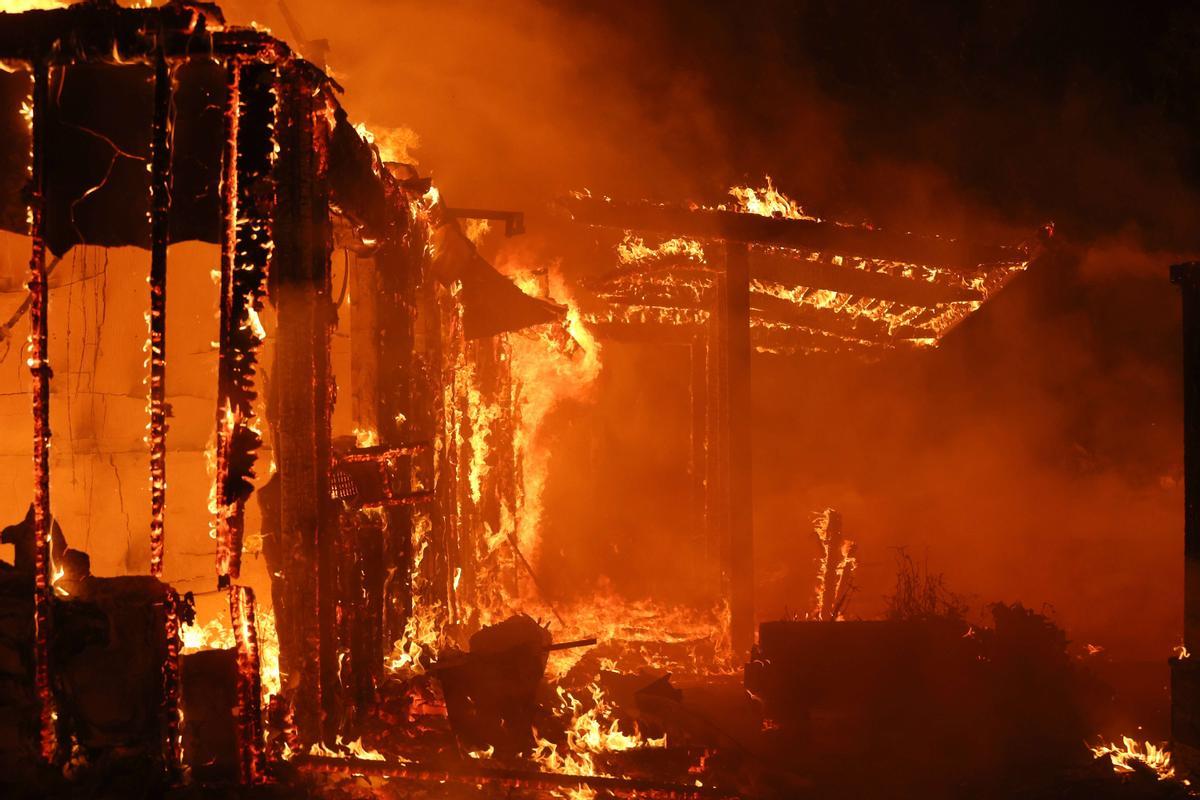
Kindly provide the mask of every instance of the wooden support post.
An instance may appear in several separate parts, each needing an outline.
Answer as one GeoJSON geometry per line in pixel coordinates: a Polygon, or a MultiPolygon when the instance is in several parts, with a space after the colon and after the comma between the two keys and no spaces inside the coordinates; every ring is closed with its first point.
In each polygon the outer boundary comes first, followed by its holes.
{"type": "Polygon", "coordinates": [[[160,51],[155,58],[155,84],[150,192],[151,196],[151,244],[149,334],[149,428],[151,505],[150,528],[150,575],[162,577],[165,545],[166,459],[167,407],[165,397],[166,313],[167,297],[167,250],[169,238],[170,187],[171,181],[171,139],[170,134],[171,72],[165,55],[160,51]]]}
{"type": "Polygon", "coordinates": [[[1183,620],[1183,652],[1171,662],[1171,752],[1184,775],[1193,775],[1200,771],[1200,658],[1197,650],[1200,646],[1200,261],[1171,266],[1170,278],[1180,289],[1182,301],[1184,424],[1184,510],[1183,563],[1184,597],[1183,620]]]}
{"type": "Polygon", "coordinates": [[[163,606],[164,647],[162,669],[162,698],[161,703],[162,723],[162,755],[164,776],[169,784],[177,783],[180,776],[182,752],[181,745],[180,682],[181,658],[180,652],[182,645],[180,633],[181,618],[179,613],[182,600],[174,589],[166,588],[163,606]]]}
{"type": "Polygon", "coordinates": [[[731,594],[729,560],[729,520],[728,492],[729,474],[728,447],[729,432],[728,371],[728,311],[726,274],[723,270],[714,276],[714,299],[706,341],[706,387],[707,391],[706,440],[707,457],[705,487],[706,526],[710,549],[718,566],[719,587],[727,608],[731,605],[731,594]]]}
{"type": "Polygon", "coordinates": [[[50,416],[50,386],[52,374],[49,362],[48,323],[49,294],[45,252],[45,178],[46,146],[45,119],[49,102],[49,66],[44,60],[33,64],[34,78],[32,112],[31,219],[30,232],[32,243],[29,277],[31,335],[29,360],[32,381],[33,439],[33,496],[35,543],[35,686],[39,704],[39,748],[42,758],[48,762],[54,760],[57,740],[54,721],[54,700],[51,681],[52,589],[52,529],[49,452],[51,435],[50,416]]]}
{"type": "Polygon", "coordinates": [[[234,635],[237,660],[236,704],[235,709],[238,742],[239,780],[244,786],[261,782],[265,772],[264,745],[261,700],[261,674],[259,644],[256,620],[256,608],[254,592],[251,588],[242,586],[229,586],[230,617],[234,635]]]}
{"type": "Polygon", "coordinates": [[[381,299],[377,264],[373,258],[354,259],[346,268],[350,270],[349,281],[349,293],[352,415],[356,430],[370,431],[382,437],[379,418],[380,404],[379,366],[380,356],[379,338],[380,322],[378,311],[381,299]]]}
{"type": "Polygon", "coordinates": [[[438,575],[446,601],[449,624],[456,625],[462,621],[455,588],[455,574],[461,563],[462,537],[464,522],[462,489],[465,463],[461,445],[464,428],[464,411],[466,403],[465,376],[461,374],[466,365],[466,345],[462,331],[461,284],[456,284],[448,290],[437,291],[439,316],[441,320],[440,339],[442,402],[442,460],[438,469],[437,486],[442,522],[441,539],[435,543],[440,549],[438,564],[442,573],[438,575]]]}
{"type": "Polygon", "coordinates": [[[239,577],[242,551],[245,503],[254,490],[256,452],[262,441],[254,422],[256,394],[255,375],[258,349],[264,335],[258,318],[272,255],[271,224],[274,213],[275,191],[273,171],[275,148],[274,133],[277,75],[273,65],[256,60],[235,58],[228,61],[227,96],[221,190],[221,261],[215,487],[216,505],[217,574],[220,587],[226,587],[239,577]]]}
{"type": "Polygon", "coordinates": [[[747,245],[727,243],[725,278],[725,346],[727,355],[728,397],[727,417],[729,434],[728,445],[729,548],[728,559],[732,644],[738,655],[748,655],[755,636],[752,483],[752,432],[749,255],[747,245]]]}
{"type": "Polygon", "coordinates": [[[1180,288],[1182,300],[1183,346],[1185,507],[1184,512],[1184,611],[1183,642],[1186,649],[1194,655],[1200,648],[1200,262],[1190,262],[1171,267],[1171,280],[1180,288]]]}
{"type": "Polygon", "coordinates": [[[218,353],[218,385],[215,423],[216,427],[216,508],[217,572],[220,587],[226,587],[238,576],[233,568],[235,548],[240,551],[241,537],[239,507],[228,502],[227,492],[230,449],[237,422],[232,406],[232,396],[235,390],[232,370],[235,357],[233,341],[236,313],[234,292],[238,209],[238,150],[240,111],[240,86],[241,64],[236,58],[227,63],[226,106],[224,113],[224,135],[221,183],[221,238],[218,353]]]}
{"type": "Polygon", "coordinates": [[[692,341],[688,350],[690,374],[690,408],[691,414],[689,468],[691,483],[694,535],[700,542],[699,550],[708,554],[712,552],[709,546],[707,512],[705,505],[709,455],[707,418],[709,409],[707,375],[707,342],[703,336],[696,336],[692,341]]]}
{"type": "MultiPolygon", "coordinates": [[[[376,319],[371,340],[375,349],[375,421],[382,441],[390,445],[410,436],[415,424],[413,394],[416,388],[414,357],[415,290],[419,274],[414,257],[419,251],[390,242],[380,248],[373,263],[373,281],[377,295],[374,302],[376,319]]],[[[387,518],[383,547],[384,588],[381,652],[386,653],[403,634],[412,609],[411,544],[414,511],[408,507],[394,507],[384,510],[387,518]]],[[[397,467],[404,471],[401,478],[405,489],[412,490],[414,457],[410,455],[397,467]]],[[[352,305],[352,315],[358,315],[358,305],[352,305]]]]}
{"type": "Polygon", "coordinates": [[[332,316],[330,277],[331,231],[324,154],[329,130],[320,111],[323,100],[300,68],[289,70],[280,83],[279,157],[276,165],[277,201],[274,230],[275,244],[271,277],[271,298],[278,311],[272,408],[280,498],[279,526],[284,606],[276,609],[283,670],[300,679],[293,706],[299,735],[305,746],[323,740],[332,745],[339,719],[336,650],[336,561],[337,511],[329,497],[330,423],[333,383],[328,364],[332,316]]]}
{"type": "Polygon", "coordinates": [[[1172,281],[1180,288],[1182,299],[1183,343],[1185,511],[1184,516],[1184,615],[1183,640],[1185,648],[1193,654],[1200,648],[1200,261],[1173,266],[1171,272],[1172,281]]]}

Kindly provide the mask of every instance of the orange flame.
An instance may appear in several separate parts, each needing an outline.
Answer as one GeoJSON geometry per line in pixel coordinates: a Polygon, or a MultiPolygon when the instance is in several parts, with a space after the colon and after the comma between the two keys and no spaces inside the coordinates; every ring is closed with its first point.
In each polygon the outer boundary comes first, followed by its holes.
{"type": "Polygon", "coordinates": [[[1169,750],[1164,746],[1157,746],[1150,742],[1141,745],[1131,737],[1123,736],[1121,744],[1099,744],[1091,749],[1096,758],[1108,757],[1115,771],[1121,773],[1134,772],[1140,765],[1155,772],[1160,780],[1170,780],[1176,778],[1176,771],[1172,764],[1169,750]]]}

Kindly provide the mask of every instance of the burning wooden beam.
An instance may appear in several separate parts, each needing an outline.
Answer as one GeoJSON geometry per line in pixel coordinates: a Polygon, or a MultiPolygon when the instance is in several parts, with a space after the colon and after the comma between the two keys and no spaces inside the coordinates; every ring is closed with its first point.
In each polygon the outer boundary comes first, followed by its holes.
{"type": "Polygon", "coordinates": [[[167,252],[169,229],[171,166],[171,144],[170,137],[171,73],[165,56],[160,50],[155,59],[155,84],[151,172],[151,262],[149,279],[150,293],[148,358],[149,364],[149,427],[151,508],[150,525],[150,575],[162,577],[164,554],[166,486],[166,454],[167,408],[165,399],[166,363],[167,252]]]}
{"type": "Polygon", "coordinates": [[[245,502],[253,491],[254,465],[261,438],[254,424],[254,378],[258,347],[265,336],[258,318],[273,249],[271,227],[275,198],[273,171],[275,144],[274,134],[277,76],[274,65],[257,60],[237,58],[228,61],[228,93],[225,120],[226,135],[221,190],[223,222],[221,248],[220,316],[218,363],[217,437],[215,502],[218,578],[225,587],[240,575],[245,502]]]}
{"type": "MultiPolygon", "coordinates": [[[[987,297],[979,289],[962,285],[965,274],[948,273],[960,282],[901,277],[867,268],[835,263],[838,256],[831,254],[811,254],[804,256],[778,248],[759,247],[752,250],[750,276],[752,280],[776,283],[791,289],[805,288],[821,289],[899,303],[912,306],[931,306],[944,303],[982,301],[987,297]]],[[[624,265],[581,283],[596,293],[606,292],[614,286],[635,283],[644,285],[677,280],[685,276],[699,277],[712,274],[712,268],[700,266],[685,257],[669,256],[648,263],[624,265]]]]}
{"type": "Polygon", "coordinates": [[[216,415],[216,450],[215,499],[217,555],[217,574],[223,587],[237,577],[234,549],[240,550],[241,539],[240,520],[236,515],[238,509],[227,496],[226,487],[229,481],[230,450],[235,420],[230,398],[235,390],[231,364],[234,358],[233,330],[236,323],[234,304],[235,254],[238,210],[237,205],[238,149],[240,110],[240,87],[241,65],[236,59],[227,64],[227,95],[224,116],[224,142],[221,187],[221,212],[222,218],[220,263],[218,366],[218,383],[216,415]]]}
{"type": "Polygon", "coordinates": [[[828,332],[849,340],[854,340],[887,346],[900,340],[927,339],[934,336],[933,332],[899,322],[892,323],[883,318],[876,318],[863,313],[846,313],[837,309],[796,302],[755,291],[751,296],[752,315],[756,323],[776,322],[793,326],[828,332]]]}
{"type": "Polygon", "coordinates": [[[865,258],[876,258],[953,269],[976,271],[980,265],[1008,263],[1025,260],[1019,252],[1010,247],[977,245],[950,239],[891,233],[869,228],[808,219],[788,219],[713,209],[663,205],[646,202],[624,202],[588,197],[570,197],[561,202],[574,220],[586,225],[658,233],[674,236],[781,247],[807,253],[822,252],[865,258]]]}
{"type": "Polygon", "coordinates": [[[262,720],[260,659],[254,593],[250,587],[232,585],[229,589],[230,616],[237,655],[237,704],[235,709],[239,750],[239,776],[241,783],[248,785],[260,782],[265,772],[263,727],[262,720]]]}
{"type": "Polygon", "coordinates": [[[930,306],[951,302],[984,301],[984,293],[976,289],[941,281],[897,277],[881,272],[833,263],[835,256],[823,254],[818,260],[797,257],[784,251],[774,252],[766,247],[754,250],[751,268],[751,279],[775,282],[788,287],[803,287],[827,290],[916,306],[930,306]]]}
{"type": "Polygon", "coordinates": [[[33,496],[35,545],[35,687],[39,704],[39,744],[42,758],[49,762],[54,759],[57,745],[54,717],[54,699],[51,682],[52,590],[51,540],[52,528],[49,450],[51,437],[50,416],[50,386],[52,374],[49,362],[48,322],[49,294],[47,280],[45,234],[45,174],[46,148],[45,121],[49,100],[49,67],[46,61],[38,60],[33,67],[30,233],[32,244],[29,277],[31,335],[28,364],[31,370],[33,423],[33,496]]]}
{"type": "Polygon", "coordinates": [[[162,707],[163,745],[162,756],[165,775],[169,783],[175,783],[179,776],[182,756],[181,741],[180,686],[181,664],[180,608],[182,601],[177,592],[167,588],[163,608],[164,641],[165,646],[162,670],[162,707]]]}

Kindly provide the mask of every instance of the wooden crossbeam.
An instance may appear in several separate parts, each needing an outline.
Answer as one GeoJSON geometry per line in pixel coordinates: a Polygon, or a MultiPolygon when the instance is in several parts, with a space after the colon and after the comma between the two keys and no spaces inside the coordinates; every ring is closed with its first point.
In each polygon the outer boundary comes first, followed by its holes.
{"type": "Polygon", "coordinates": [[[884,321],[871,318],[861,314],[856,316],[829,308],[822,308],[755,292],[750,296],[754,319],[802,326],[831,333],[842,337],[885,344],[898,339],[910,339],[929,338],[932,333],[909,325],[890,326],[884,321]]]}
{"type": "Polygon", "coordinates": [[[981,265],[1023,261],[1023,253],[1012,247],[980,245],[945,238],[892,233],[859,226],[845,226],[825,221],[785,219],[711,209],[696,209],[643,202],[624,202],[588,197],[570,197],[560,202],[575,221],[586,225],[750,244],[769,245],[807,252],[822,252],[846,256],[884,259],[951,269],[977,271],[981,265]]]}
{"type": "MultiPolygon", "coordinates": [[[[921,307],[953,302],[982,302],[985,298],[984,292],[964,286],[896,276],[832,263],[826,258],[817,261],[794,257],[783,252],[771,252],[762,248],[752,251],[750,274],[752,280],[775,283],[790,289],[801,288],[822,289],[921,307]]],[[[695,262],[684,259],[664,260],[660,259],[645,265],[631,265],[615,269],[584,282],[584,286],[594,292],[608,296],[613,295],[615,287],[626,285],[635,277],[648,286],[663,284],[671,277],[712,275],[714,271],[697,266],[695,262]]]]}

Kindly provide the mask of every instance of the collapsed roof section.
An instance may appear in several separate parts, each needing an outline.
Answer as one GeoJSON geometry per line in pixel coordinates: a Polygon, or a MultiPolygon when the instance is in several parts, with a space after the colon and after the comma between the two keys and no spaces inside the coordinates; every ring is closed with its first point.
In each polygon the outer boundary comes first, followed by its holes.
{"type": "Polygon", "coordinates": [[[562,201],[573,219],[582,224],[625,231],[625,241],[617,246],[618,267],[584,283],[593,296],[583,318],[601,335],[621,339],[691,342],[704,336],[718,301],[724,258],[719,249],[722,244],[749,247],[752,342],[759,353],[868,352],[933,346],[1036,258],[1050,229],[1039,240],[1017,246],[982,246],[951,239],[884,232],[865,225],[850,225],[803,216],[771,216],[717,208],[673,206],[577,195],[562,201]],[[657,244],[649,245],[631,231],[657,236],[657,244]]]}
{"type": "MultiPolygon", "coordinates": [[[[329,76],[262,30],[226,26],[218,8],[204,5],[125,8],[93,2],[64,8],[7,15],[0,34],[0,90],[0,141],[12,143],[0,152],[0,229],[28,234],[31,62],[48,61],[51,67],[49,101],[43,117],[45,149],[45,243],[58,256],[76,245],[151,247],[150,183],[155,82],[152,59],[160,43],[170,59],[173,85],[171,113],[172,161],[168,226],[170,242],[199,241],[217,244],[221,239],[220,197],[227,83],[223,57],[252,56],[303,71],[322,94],[331,129],[328,172],[333,211],[345,224],[335,226],[342,245],[360,250],[408,235],[411,203],[429,191],[429,184],[407,166],[383,164],[377,149],[349,120],[337,97],[341,89],[329,76]]],[[[473,333],[481,336],[559,319],[560,307],[528,296],[492,268],[460,234],[447,257],[462,261],[455,269],[438,269],[464,282],[465,316],[473,333]]],[[[434,213],[433,224],[458,229],[451,215],[434,213]]]]}

